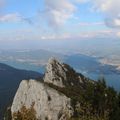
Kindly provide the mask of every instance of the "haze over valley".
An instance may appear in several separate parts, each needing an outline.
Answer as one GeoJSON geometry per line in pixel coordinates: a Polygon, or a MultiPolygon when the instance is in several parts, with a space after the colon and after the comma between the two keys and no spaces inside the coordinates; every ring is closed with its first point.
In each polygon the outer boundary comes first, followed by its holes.
{"type": "Polygon", "coordinates": [[[93,79],[98,79],[101,77],[105,77],[106,81],[107,81],[108,85],[113,86],[118,90],[120,90],[119,84],[117,83],[120,83],[120,75],[119,64],[120,66],[119,59],[120,59],[119,54],[120,48],[118,47],[120,42],[118,41],[120,40],[109,40],[109,42],[108,44],[108,40],[103,40],[105,41],[101,43],[102,39],[100,40],[81,40],[77,41],[78,43],[77,45],[77,43],[67,47],[68,43],[67,44],[68,41],[65,42],[67,43],[61,46],[60,42],[56,43],[54,43],[48,47],[46,47],[42,49],[35,48],[19,49],[21,48],[18,49],[0,50],[0,62],[3,63],[7,64],[19,69],[33,70],[37,72],[44,73],[45,69],[45,66],[47,62],[50,57],[54,57],[64,62],[69,64],[73,67],[79,72],[93,79]],[[54,51],[53,46],[59,47],[55,50],[57,51],[54,51]],[[108,47],[112,45],[112,49],[111,47],[108,47]]]}

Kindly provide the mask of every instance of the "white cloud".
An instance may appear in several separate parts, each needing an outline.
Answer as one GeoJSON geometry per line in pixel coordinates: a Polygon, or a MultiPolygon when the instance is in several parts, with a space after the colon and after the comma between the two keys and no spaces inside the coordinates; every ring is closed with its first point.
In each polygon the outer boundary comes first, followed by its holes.
{"type": "Polygon", "coordinates": [[[94,5],[93,4],[94,8],[93,6],[94,10],[95,10],[99,11],[103,13],[105,17],[105,21],[106,25],[110,26],[111,27],[120,27],[120,0],[96,0],[92,1],[92,0],[91,1],[94,5]]]}
{"type": "Polygon", "coordinates": [[[120,0],[74,0],[77,2],[81,4],[81,3],[85,3],[88,2],[92,3],[92,9],[91,7],[92,11],[96,12],[95,11],[103,13],[104,18],[105,20],[105,24],[110,27],[118,27],[116,28],[120,27],[120,0]]]}
{"type": "Polygon", "coordinates": [[[74,0],[74,2],[81,3],[85,3],[91,1],[89,0],[74,0]]]}
{"type": "MultiPolygon", "coordinates": [[[[95,11],[103,13],[103,16],[105,20],[106,25],[112,27],[119,28],[120,26],[120,0],[44,0],[45,6],[44,10],[43,11],[45,23],[47,21],[48,24],[53,28],[57,28],[60,26],[65,24],[69,19],[74,18],[75,20],[75,12],[77,11],[78,3],[83,4],[81,3],[91,2],[92,4],[92,9],[95,11]]],[[[77,35],[71,29],[70,31],[67,29],[70,33],[71,30],[73,33],[74,34],[55,35],[45,35],[45,32],[43,35],[39,35],[39,34],[40,33],[33,35],[32,31],[30,34],[32,36],[26,35],[25,35],[21,37],[18,37],[22,35],[20,33],[19,36],[15,37],[18,39],[27,39],[26,37],[26,36],[29,37],[28,39],[33,39],[34,36],[34,39],[59,39],[74,38],[78,36],[78,38],[82,37],[86,37],[87,38],[99,36],[99,37],[104,36],[110,36],[115,34],[115,33],[110,31],[94,32],[88,32],[82,33],[82,32],[77,35]]],[[[31,20],[22,16],[21,14],[17,13],[9,13],[11,14],[7,14],[0,16],[0,22],[24,22],[31,23],[31,20]]],[[[78,23],[78,22],[80,18],[76,13],[76,18],[77,23],[75,24],[82,26],[87,26],[89,27],[101,25],[102,26],[104,22],[97,22],[89,23],[84,22],[78,23]],[[78,17],[78,20],[77,18],[78,17]]],[[[0,0],[0,9],[2,5],[3,7],[4,0],[0,0]]],[[[46,27],[44,24],[44,21],[42,21],[43,24],[41,25],[42,31],[44,27],[46,27]]],[[[118,37],[120,33],[118,31],[117,35],[118,37]]],[[[47,30],[48,33],[49,29],[47,26],[47,30]]],[[[36,21],[33,20],[35,24],[36,21]]],[[[52,30],[51,34],[53,32],[52,30]]],[[[41,22],[40,20],[39,23],[41,22]]],[[[79,27],[78,25],[77,27],[79,27]]],[[[60,32],[62,32],[61,30],[60,32]]],[[[13,38],[12,36],[11,38],[13,38]]]]}
{"type": "Polygon", "coordinates": [[[120,28],[120,18],[107,18],[105,21],[107,26],[109,26],[115,28],[120,28]]]}
{"type": "MultiPolygon", "coordinates": [[[[48,20],[49,25],[54,26],[52,27],[60,26],[66,22],[68,20],[73,17],[75,12],[77,8],[77,3],[81,3],[79,4],[90,2],[92,3],[92,9],[95,11],[104,13],[103,14],[103,16],[105,20],[105,24],[110,27],[114,27],[116,28],[120,27],[120,0],[73,0],[75,1],[71,0],[59,0],[61,1],[53,0],[45,0],[45,13],[46,17],[48,20]]],[[[87,26],[89,24],[88,22],[87,26]]]]}
{"type": "Polygon", "coordinates": [[[48,24],[54,27],[57,27],[63,25],[68,19],[72,18],[76,9],[75,5],[74,5],[68,0],[59,0],[61,1],[55,0],[45,0],[45,17],[47,18],[48,22],[48,24]]]}
{"type": "Polygon", "coordinates": [[[21,16],[17,13],[11,13],[13,14],[8,14],[1,16],[0,17],[0,22],[16,22],[17,20],[17,22],[20,21],[21,21],[21,16]]]}
{"type": "Polygon", "coordinates": [[[83,26],[95,26],[104,25],[104,22],[81,22],[79,23],[78,24],[78,25],[83,26]]]}
{"type": "Polygon", "coordinates": [[[117,36],[120,37],[120,32],[117,32],[117,36]]]}
{"type": "Polygon", "coordinates": [[[18,13],[9,13],[11,14],[7,14],[0,16],[0,22],[24,22],[31,23],[31,22],[28,18],[24,18],[23,16],[18,13]]]}

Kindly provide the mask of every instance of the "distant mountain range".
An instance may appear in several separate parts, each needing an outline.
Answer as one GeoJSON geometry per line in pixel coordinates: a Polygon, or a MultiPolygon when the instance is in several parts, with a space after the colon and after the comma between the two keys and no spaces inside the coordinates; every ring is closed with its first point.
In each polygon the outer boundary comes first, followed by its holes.
{"type": "Polygon", "coordinates": [[[54,57],[58,59],[63,62],[65,62],[69,64],[75,68],[76,70],[80,71],[91,72],[101,74],[105,73],[106,74],[116,73],[119,72],[116,68],[118,67],[110,65],[104,64],[99,62],[100,59],[104,59],[103,58],[93,57],[88,55],[80,54],[81,53],[75,54],[76,53],[72,54],[66,55],[60,53],[52,52],[45,50],[11,50],[7,51],[3,50],[0,53],[0,62],[5,63],[9,65],[13,66],[20,69],[25,69],[37,71],[39,72],[43,72],[45,66],[47,62],[50,57],[54,57]]]}
{"type": "MultiPolygon", "coordinates": [[[[9,40],[6,44],[6,42],[2,41],[3,43],[0,44],[0,49],[13,49],[14,46],[14,49],[13,51],[17,51],[15,49],[20,49],[20,51],[25,51],[22,49],[30,49],[34,50],[38,49],[42,49],[55,52],[59,52],[63,54],[72,54],[77,53],[86,55],[91,56],[99,57],[101,62],[104,63],[120,66],[120,54],[119,56],[120,50],[120,40],[115,38],[109,38],[111,39],[105,38],[104,39],[101,35],[101,38],[93,38],[95,39],[88,38],[90,39],[86,38],[79,39],[77,38],[71,39],[67,39],[63,41],[61,40],[39,40],[34,40],[34,43],[33,40],[17,41],[15,41],[12,43],[11,44],[9,40]]],[[[9,51],[10,54],[11,50],[6,50],[7,53],[9,51]]],[[[1,53],[0,55],[1,57],[1,53]]]]}
{"type": "MultiPolygon", "coordinates": [[[[67,54],[65,53],[66,54],[57,53],[57,49],[56,52],[52,52],[47,50],[37,49],[39,50],[25,50],[27,49],[19,50],[0,50],[0,62],[3,63],[7,64],[16,68],[30,70],[36,71],[42,73],[46,72],[45,71],[45,66],[47,62],[50,57],[54,57],[61,61],[70,65],[77,71],[80,72],[86,76],[87,76],[93,79],[97,79],[101,76],[103,76],[106,78],[107,82],[110,86],[114,86],[117,90],[120,90],[120,85],[119,87],[120,81],[120,72],[117,68],[117,66],[110,65],[106,63],[102,62],[100,62],[100,60],[104,60],[104,57],[100,57],[102,56],[99,52],[92,54],[92,50],[91,51],[90,46],[87,45],[80,53],[72,53],[72,52],[67,54]],[[98,54],[96,57],[95,54],[98,54]],[[88,51],[89,53],[86,52],[88,51]],[[85,52],[84,50],[85,48],[85,52]],[[88,48],[90,49],[87,49],[88,48]],[[81,53],[83,54],[80,54],[81,53]]],[[[83,47],[82,47],[80,43],[80,47],[81,51],[83,47]]],[[[84,46],[86,42],[83,42],[83,46],[84,46]]],[[[92,49],[96,49],[96,46],[93,48],[92,49]]],[[[107,57],[109,57],[106,55],[102,55],[107,57]]],[[[95,45],[98,43],[94,43],[95,45]]],[[[101,47],[103,45],[102,43],[101,47]]]]}
{"type": "Polygon", "coordinates": [[[20,70],[12,67],[5,64],[0,63],[0,117],[1,117],[4,110],[6,106],[8,106],[11,102],[20,82],[21,82],[21,80],[25,79],[34,78],[38,78],[42,76],[43,75],[37,72],[30,71],[24,70],[20,70]]]}
{"type": "Polygon", "coordinates": [[[50,57],[54,57],[59,59],[60,60],[64,59],[65,56],[62,54],[48,51],[44,50],[40,50],[42,49],[38,50],[1,50],[0,53],[0,62],[3,63],[13,66],[20,69],[24,69],[37,71],[41,72],[42,71],[43,73],[43,68],[47,62],[50,57]]]}
{"type": "Polygon", "coordinates": [[[119,74],[120,72],[120,71],[116,69],[116,66],[109,65],[100,63],[98,58],[89,56],[88,55],[78,54],[74,54],[69,56],[65,59],[65,62],[69,64],[75,68],[75,69],[79,71],[84,72],[84,71],[89,73],[104,74],[115,74],[113,73],[119,74]]]}

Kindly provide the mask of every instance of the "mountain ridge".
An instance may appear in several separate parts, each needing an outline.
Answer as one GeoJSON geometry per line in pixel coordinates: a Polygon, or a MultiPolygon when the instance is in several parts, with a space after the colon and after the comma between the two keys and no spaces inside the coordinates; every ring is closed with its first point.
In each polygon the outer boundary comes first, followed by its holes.
{"type": "Polygon", "coordinates": [[[88,78],[86,78],[81,74],[76,73],[70,66],[59,62],[54,58],[50,58],[46,68],[46,72],[44,77],[43,79],[43,83],[39,82],[41,81],[31,80],[23,80],[21,83],[15,96],[13,102],[11,109],[13,119],[15,118],[14,114],[21,109],[24,104],[27,107],[25,108],[30,108],[33,102],[34,104],[34,108],[36,112],[36,115],[37,119],[45,120],[46,118],[49,120],[65,120],[72,117],[75,113],[74,114],[75,111],[72,105],[71,104],[71,98],[70,98],[60,91],[54,88],[54,87],[62,88],[64,89],[65,88],[68,86],[75,87],[81,87],[81,89],[85,89],[83,87],[88,81],[89,83],[88,78]]]}
{"type": "Polygon", "coordinates": [[[11,108],[11,118],[4,120],[20,120],[18,119],[24,120],[28,119],[29,120],[79,120],[118,120],[120,117],[120,105],[119,107],[120,99],[120,94],[117,93],[113,88],[106,85],[105,80],[104,78],[95,82],[96,81],[91,80],[87,78],[81,74],[79,74],[72,68],[68,65],[61,63],[55,59],[50,59],[47,65],[46,70],[45,76],[43,77],[43,81],[32,79],[27,80],[23,80],[20,84],[13,101],[11,108]]]}

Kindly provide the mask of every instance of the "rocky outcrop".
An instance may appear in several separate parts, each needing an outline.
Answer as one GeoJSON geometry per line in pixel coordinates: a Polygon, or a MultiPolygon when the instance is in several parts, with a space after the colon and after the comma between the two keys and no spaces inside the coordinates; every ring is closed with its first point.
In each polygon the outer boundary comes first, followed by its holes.
{"type": "Polygon", "coordinates": [[[56,59],[52,58],[50,59],[49,59],[46,69],[45,77],[44,78],[44,82],[49,83],[50,83],[59,87],[63,87],[71,85],[72,86],[77,85],[77,86],[81,84],[82,83],[84,83],[84,80],[87,78],[83,78],[85,77],[75,72],[69,65],[58,62],[56,59]]]}
{"type": "Polygon", "coordinates": [[[51,83],[57,86],[61,87],[65,87],[64,83],[63,82],[65,81],[62,81],[67,79],[66,76],[65,72],[68,70],[64,68],[63,64],[61,64],[56,60],[54,58],[50,58],[52,59],[49,59],[46,69],[45,77],[44,78],[44,82],[51,83]]]}
{"type": "Polygon", "coordinates": [[[65,64],[63,64],[57,61],[57,60],[53,58],[49,60],[49,61],[46,68],[46,72],[42,82],[35,80],[23,80],[21,83],[15,96],[13,102],[11,109],[12,115],[18,111],[23,107],[21,106],[26,106],[26,108],[30,108],[33,103],[34,103],[34,109],[36,112],[36,116],[38,120],[64,120],[68,119],[72,117],[74,113],[74,110],[71,104],[71,99],[59,91],[54,88],[55,87],[50,87],[51,84],[59,88],[64,88],[68,86],[78,86],[84,83],[85,83],[86,79],[85,77],[77,73],[69,66],[65,64]]]}
{"type": "Polygon", "coordinates": [[[20,85],[18,90],[15,96],[11,109],[12,113],[14,113],[20,110],[23,105],[27,106],[26,107],[26,108],[30,108],[33,102],[34,104],[34,108],[36,112],[36,117],[41,120],[60,120],[69,118],[73,115],[73,111],[71,105],[71,100],[64,95],[46,85],[45,84],[35,80],[31,80],[27,81],[28,80],[23,80],[20,85]]]}

